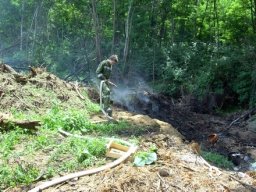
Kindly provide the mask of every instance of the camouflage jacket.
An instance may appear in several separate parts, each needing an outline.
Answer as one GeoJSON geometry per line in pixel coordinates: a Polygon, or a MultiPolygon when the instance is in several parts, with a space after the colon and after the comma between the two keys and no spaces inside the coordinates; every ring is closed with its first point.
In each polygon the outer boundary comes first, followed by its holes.
{"type": "Polygon", "coordinates": [[[105,60],[101,62],[98,67],[96,71],[97,77],[101,80],[108,80],[110,77],[112,70],[112,66],[108,60],[105,60]]]}

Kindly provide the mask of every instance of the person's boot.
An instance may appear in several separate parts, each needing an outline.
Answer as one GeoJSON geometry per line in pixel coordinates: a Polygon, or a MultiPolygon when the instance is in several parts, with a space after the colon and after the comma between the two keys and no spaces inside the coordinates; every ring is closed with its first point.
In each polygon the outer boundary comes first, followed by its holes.
{"type": "Polygon", "coordinates": [[[112,117],[112,109],[110,108],[109,107],[106,111],[106,112],[108,115],[108,116],[112,117]]]}

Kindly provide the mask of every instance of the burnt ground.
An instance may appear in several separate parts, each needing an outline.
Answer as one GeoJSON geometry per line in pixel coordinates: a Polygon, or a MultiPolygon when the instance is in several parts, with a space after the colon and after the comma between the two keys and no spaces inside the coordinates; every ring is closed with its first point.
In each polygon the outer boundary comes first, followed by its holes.
{"type": "Polygon", "coordinates": [[[170,99],[162,95],[154,94],[150,94],[148,91],[141,91],[133,92],[132,101],[125,105],[119,99],[116,104],[124,107],[125,109],[139,113],[148,115],[152,118],[155,118],[169,123],[179,131],[183,135],[186,140],[190,142],[194,140],[201,144],[202,148],[207,151],[217,152],[227,157],[235,163],[236,169],[243,171],[250,169],[250,163],[255,162],[256,156],[256,126],[255,115],[256,111],[255,109],[222,116],[198,113],[194,112],[199,107],[193,102],[177,102],[173,99],[170,99]],[[212,134],[217,134],[219,139],[214,145],[208,141],[208,136],[212,134]],[[232,154],[239,154],[233,160],[232,154]]]}
{"type": "MultiPolygon", "coordinates": [[[[238,152],[252,159],[256,160],[255,147],[255,125],[252,117],[246,120],[242,118],[237,121],[230,126],[232,122],[247,112],[227,117],[222,117],[211,115],[197,113],[193,112],[193,108],[186,104],[182,104],[173,100],[160,95],[151,94],[147,92],[134,92],[128,96],[122,97],[125,102],[121,102],[121,100],[114,100],[114,118],[118,120],[124,119],[136,125],[141,126],[148,127],[147,131],[139,136],[139,145],[138,151],[147,151],[151,145],[156,145],[158,149],[157,154],[158,158],[157,163],[143,167],[134,167],[132,163],[132,158],[126,162],[114,168],[94,175],[86,176],[63,183],[45,190],[57,192],[68,191],[103,191],[123,191],[127,192],[134,191],[206,191],[214,192],[219,191],[233,191],[237,192],[244,191],[251,191],[255,190],[256,184],[256,173],[248,170],[248,162],[242,162],[240,165],[240,170],[244,170],[245,174],[229,170],[220,169],[221,173],[220,175],[214,170],[210,170],[200,159],[196,162],[197,157],[193,152],[189,144],[191,140],[195,140],[202,145],[204,149],[221,153],[227,156],[232,152],[238,152]],[[207,138],[210,133],[218,133],[219,139],[217,143],[213,146],[210,145],[207,138]],[[242,165],[247,166],[243,169],[242,165]]],[[[61,80],[57,77],[44,71],[29,75],[29,76],[13,73],[2,66],[0,69],[0,107],[2,113],[13,108],[23,111],[28,114],[32,111],[42,114],[52,106],[49,100],[49,96],[45,90],[54,90],[54,96],[61,101],[61,105],[65,107],[82,107],[81,103],[81,99],[77,93],[74,85],[61,80]]],[[[6,189],[5,192],[22,191],[27,191],[33,187],[41,183],[43,181],[27,186],[6,189]]],[[[93,100],[98,101],[98,94],[91,88],[83,88],[93,100]]],[[[104,120],[103,114],[96,114],[90,118],[93,121],[104,120]]],[[[126,140],[132,134],[128,132],[119,137],[126,140]]]]}

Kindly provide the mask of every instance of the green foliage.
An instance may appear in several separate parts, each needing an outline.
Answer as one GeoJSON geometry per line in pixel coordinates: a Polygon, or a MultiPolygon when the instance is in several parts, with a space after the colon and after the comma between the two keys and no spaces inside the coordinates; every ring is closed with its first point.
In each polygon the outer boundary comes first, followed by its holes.
{"type": "Polygon", "coordinates": [[[227,159],[227,157],[214,152],[208,152],[202,151],[202,157],[206,160],[212,163],[218,167],[224,168],[227,169],[232,169],[233,165],[233,163],[227,159]]]}
{"type": "Polygon", "coordinates": [[[87,113],[93,114],[91,113],[96,113],[100,111],[100,107],[99,105],[95,103],[90,100],[86,91],[82,91],[82,95],[86,96],[85,97],[85,99],[84,103],[86,107],[86,110],[89,112],[87,113]]]}
{"type": "Polygon", "coordinates": [[[97,123],[99,124],[92,123],[88,121],[84,123],[82,127],[77,127],[73,129],[69,129],[69,127],[64,127],[66,131],[67,130],[70,131],[75,130],[79,130],[83,133],[85,134],[89,133],[98,132],[96,133],[110,134],[119,133],[117,132],[126,129],[128,125],[126,122],[121,122],[117,124],[113,123],[97,123]]]}
{"type": "Polygon", "coordinates": [[[41,129],[37,135],[32,135],[18,129],[19,130],[13,130],[0,135],[0,180],[1,178],[0,190],[15,186],[23,184],[27,185],[32,183],[34,179],[38,177],[41,173],[41,169],[43,169],[44,178],[49,178],[61,172],[72,172],[76,170],[80,170],[92,166],[97,166],[105,163],[105,154],[107,141],[103,139],[79,139],[72,137],[65,139],[61,138],[55,130],[41,129]],[[38,154],[43,161],[37,163],[38,154]],[[36,161],[37,165],[29,163],[36,161]],[[45,168],[40,167],[45,166],[45,168]]]}
{"type": "Polygon", "coordinates": [[[154,144],[153,146],[152,144],[147,152],[139,152],[135,154],[135,156],[133,164],[136,166],[143,166],[151,164],[157,161],[157,153],[156,155],[157,150],[157,146],[154,144]]]}
{"type": "Polygon", "coordinates": [[[8,157],[12,150],[14,150],[15,146],[20,140],[23,136],[24,131],[20,129],[16,129],[18,130],[13,130],[7,133],[4,133],[0,134],[0,146],[1,144],[0,152],[0,156],[1,158],[5,158],[8,157]]]}
{"type": "Polygon", "coordinates": [[[6,187],[15,186],[19,184],[28,184],[32,182],[36,177],[38,173],[38,170],[35,165],[26,162],[21,160],[20,157],[24,155],[26,153],[22,151],[18,152],[20,153],[14,151],[18,150],[16,149],[17,145],[22,142],[27,141],[29,135],[27,135],[26,131],[20,129],[16,129],[5,133],[0,134],[0,146],[1,144],[0,153],[0,178],[1,182],[0,186],[0,190],[6,188],[6,187]]]}
{"type": "Polygon", "coordinates": [[[154,152],[140,152],[136,154],[134,160],[134,162],[133,162],[135,166],[142,166],[149,165],[156,161],[157,159],[157,154],[154,152]]]}
{"type": "Polygon", "coordinates": [[[17,164],[11,166],[6,164],[0,164],[0,181],[1,179],[0,189],[3,189],[7,187],[11,187],[15,186],[19,184],[28,184],[32,182],[35,179],[39,172],[36,166],[22,162],[15,163],[17,164]]]}
{"type": "MultiPolygon", "coordinates": [[[[121,132],[126,130],[129,125],[127,122],[123,121],[119,122],[118,124],[114,123],[101,123],[97,124],[89,122],[87,111],[86,111],[71,109],[64,111],[56,105],[56,106],[51,109],[46,115],[42,117],[43,119],[43,127],[49,129],[55,130],[59,128],[61,128],[67,131],[80,131],[85,134],[91,133],[95,132],[105,134],[116,134],[121,133],[121,132]]],[[[138,134],[139,132],[143,131],[144,127],[138,128],[136,128],[131,126],[129,130],[134,132],[134,134],[138,134]]]]}
{"type": "Polygon", "coordinates": [[[88,115],[87,110],[83,111],[82,110],[70,109],[66,111],[65,111],[56,105],[43,117],[43,123],[45,128],[53,129],[64,128],[68,130],[77,129],[83,129],[88,120],[88,115]]]}
{"type": "Polygon", "coordinates": [[[223,46],[217,49],[214,45],[202,43],[194,43],[192,44],[185,44],[173,45],[166,53],[166,64],[163,68],[162,78],[163,82],[159,82],[157,86],[159,91],[166,93],[175,97],[180,97],[181,95],[192,94],[199,97],[203,97],[210,93],[214,93],[228,97],[233,97],[234,101],[239,99],[239,105],[245,106],[250,104],[251,107],[255,105],[255,86],[254,65],[251,57],[253,57],[250,52],[256,48],[248,47],[223,46]]]}
{"type": "Polygon", "coordinates": [[[83,168],[85,168],[94,164],[98,164],[97,163],[98,160],[100,163],[100,158],[103,158],[105,154],[106,150],[106,141],[102,139],[89,139],[91,140],[72,138],[68,138],[67,140],[63,142],[61,146],[57,147],[57,148],[50,158],[48,166],[53,168],[54,172],[65,171],[69,172],[83,168]],[[56,162],[59,162],[64,157],[67,161],[63,162],[65,163],[60,164],[56,164],[56,162]]]}

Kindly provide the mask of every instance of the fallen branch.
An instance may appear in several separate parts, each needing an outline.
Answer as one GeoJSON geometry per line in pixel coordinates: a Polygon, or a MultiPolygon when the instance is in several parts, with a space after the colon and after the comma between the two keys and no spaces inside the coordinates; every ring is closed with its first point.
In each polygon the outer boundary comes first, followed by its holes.
{"type": "Polygon", "coordinates": [[[190,171],[196,172],[197,171],[189,167],[182,165],[182,167],[190,171]]]}
{"type": "Polygon", "coordinates": [[[6,64],[3,64],[1,67],[3,72],[5,72],[13,74],[17,74],[17,72],[10,66],[6,64]]]}
{"type": "Polygon", "coordinates": [[[33,121],[29,120],[13,120],[9,114],[0,113],[0,127],[4,128],[2,129],[7,129],[11,127],[9,126],[19,126],[20,128],[24,128],[34,130],[38,129],[36,127],[41,125],[41,122],[36,120],[33,121]]]}
{"type": "Polygon", "coordinates": [[[17,126],[21,128],[33,130],[37,130],[37,128],[36,127],[41,125],[40,122],[41,121],[35,121],[23,120],[19,120],[13,121],[15,120],[9,120],[1,118],[0,119],[0,127],[4,128],[2,129],[6,129],[10,128],[10,124],[11,125],[17,126]]]}
{"type": "Polygon", "coordinates": [[[35,129],[36,129],[36,127],[41,125],[41,123],[42,122],[38,121],[33,120],[35,121],[25,120],[19,120],[17,121],[13,121],[14,124],[22,128],[35,129]]]}
{"type": "Polygon", "coordinates": [[[243,119],[247,118],[252,115],[256,113],[256,108],[251,109],[250,111],[239,117],[230,123],[229,127],[228,128],[228,129],[234,124],[240,120],[243,119]]]}

